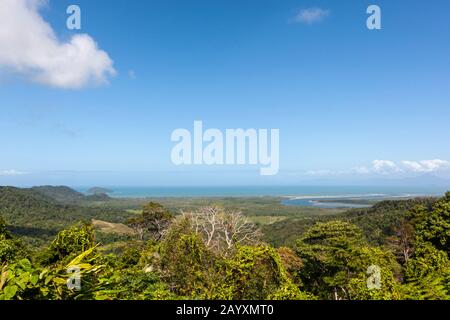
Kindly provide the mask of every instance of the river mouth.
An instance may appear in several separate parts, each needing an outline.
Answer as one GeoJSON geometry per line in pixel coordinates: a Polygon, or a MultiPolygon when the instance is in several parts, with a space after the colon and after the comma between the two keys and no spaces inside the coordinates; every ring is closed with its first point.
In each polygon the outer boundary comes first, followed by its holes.
{"type": "Polygon", "coordinates": [[[307,196],[287,197],[281,201],[281,204],[289,206],[313,207],[327,209],[341,209],[364,208],[369,208],[380,201],[391,200],[404,200],[419,197],[424,195],[403,193],[395,194],[383,194],[379,194],[349,195],[331,195],[307,196]]]}

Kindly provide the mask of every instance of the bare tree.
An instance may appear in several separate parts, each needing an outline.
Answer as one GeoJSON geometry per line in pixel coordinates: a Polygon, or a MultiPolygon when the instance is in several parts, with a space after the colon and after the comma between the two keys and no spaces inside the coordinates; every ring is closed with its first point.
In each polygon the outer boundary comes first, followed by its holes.
{"type": "Polygon", "coordinates": [[[237,244],[253,244],[259,241],[261,234],[259,229],[251,222],[240,212],[231,212],[226,215],[226,218],[220,220],[221,236],[225,243],[228,249],[230,249],[237,244]]]}
{"type": "Polygon", "coordinates": [[[195,229],[195,233],[202,233],[204,236],[206,246],[212,247],[218,243],[214,243],[218,236],[219,231],[220,233],[221,217],[222,213],[220,209],[216,207],[204,207],[199,212],[190,214],[191,220],[195,229]]]}
{"type": "Polygon", "coordinates": [[[146,225],[144,219],[141,218],[143,217],[136,217],[128,220],[127,224],[136,232],[139,238],[139,240],[143,240],[146,229],[146,225]]]}
{"type": "Polygon", "coordinates": [[[201,235],[207,247],[221,253],[227,254],[238,244],[246,245],[254,244],[260,241],[261,235],[259,229],[240,212],[228,212],[218,207],[206,207],[194,212],[182,212],[184,216],[190,219],[193,228],[196,233],[201,235]]]}
{"type": "Polygon", "coordinates": [[[399,247],[401,251],[403,260],[406,264],[409,260],[414,251],[414,229],[410,223],[403,221],[397,229],[397,233],[399,237],[399,247]]]}

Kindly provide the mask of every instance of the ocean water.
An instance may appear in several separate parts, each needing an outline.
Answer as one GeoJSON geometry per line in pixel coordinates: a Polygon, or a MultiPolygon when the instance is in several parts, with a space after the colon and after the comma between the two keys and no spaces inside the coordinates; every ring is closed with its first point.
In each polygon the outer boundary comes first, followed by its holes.
{"type": "MultiPolygon", "coordinates": [[[[112,197],[124,198],[171,197],[234,197],[257,196],[281,196],[299,200],[306,199],[319,199],[324,197],[328,199],[339,198],[348,198],[360,197],[364,198],[377,197],[402,197],[425,196],[442,196],[447,190],[441,187],[406,187],[356,186],[252,186],[194,187],[154,187],[112,186],[102,186],[112,191],[109,195],[112,197]]],[[[86,193],[90,187],[73,187],[78,191],[86,193]]]]}
{"type": "MultiPolygon", "coordinates": [[[[282,205],[293,206],[300,206],[324,208],[360,208],[371,207],[362,200],[378,200],[415,197],[424,196],[442,196],[447,191],[445,188],[431,187],[409,187],[351,186],[238,186],[234,187],[230,186],[219,187],[215,186],[209,187],[140,187],[106,186],[108,190],[113,191],[108,196],[119,198],[151,198],[174,197],[243,197],[276,196],[285,197],[281,201],[282,205]],[[342,200],[352,200],[351,202],[342,200]],[[357,203],[359,199],[361,203],[357,203]]],[[[90,187],[75,187],[75,189],[86,194],[90,187]]]]}

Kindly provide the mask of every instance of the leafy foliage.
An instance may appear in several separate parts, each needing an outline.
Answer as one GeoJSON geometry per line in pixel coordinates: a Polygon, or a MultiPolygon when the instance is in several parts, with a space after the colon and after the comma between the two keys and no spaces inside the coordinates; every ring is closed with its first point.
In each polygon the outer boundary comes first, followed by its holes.
{"type": "Polygon", "coordinates": [[[293,283],[289,277],[281,261],[280,257],[274,248],[263,245],[253,247],[247,246],[239,247],[233,257],[226,261],[226,275],[224,285],[228,292],[228,298],[240,300],[262,299],[305,299],[309,296],[300,291],[293,283]]]}
{"type": "Polygon", "coordinates": [[[8,237],[9,237],[9,232],[7,230],[6,222],[4,220],[0,215],[0,239],[4,239],[8,237]]]}
{"type": "Polygon", "coordinates": [[[159,240],[163,235],[165,231],[170,224],[173,218],[172,214],[160,204],[154,202],[150,202],[143,206],[142,214],[140,216],[132,218],[127,222],[139,235],[140,240],[143,240],[146,233],[148,233],[151,239],[159,240]]]}
{"type": "MultiPolygon", "coordinates": [[[[86,221],[64,226],[74,219],[92,214],[81,214],[82,209],[87,209],[77,201],[92,201],[66,188],[43,187],[30,189],[0,188],[0,209],[8,219],[15,214],[20,215],[15,221],[29,217],[33,222],[41,212],[46,218],[54,214],[64,221],[58,227],[65,226],[45,248],[34,247],[33,251],[11,231],[19,226],[11,227],[0,216],[0,300],[56,299],[61,300],[97,299],[104,300],[124,299],[129,300],[170,299],[344,299],[352,300],[387,299],[450,299],[450,192],[443,199],[424,199],[382,202],[369,209],[350,210],[344,214],[297,220],[297,224],[288,219],[270,226],[272,231],[287,223],[291,224],[290,232],[297,230],[295,247],[274,247],[262,241],[240,241],[242,233],[231,233],[230,225],[251,227],[238,229],[258,233],[257,227],[240,215],[231,215],[236,211],[216,210],[174,217],[164,206],[154,202],[146,204],[136,221],[142,224],[146,236],[131,240],[133,234],[126,237],[111,237],[107,245],[97,244],[94,227],[86,221]],[[211,243],[227,243],[226,253],[211,243]],[[61,217],[63,212],[75,212],[74,218],[61,217]],[[226,241],[223,230],[233,235],[226,241]],[[117,244],[117,250],[111,250],[111,244],[117,244]],[[80,286],[72,285],[78,281],[80,286]]],[[[124,222],[129,217],[120,213],[117,222],[124,222]]]]}
{"type": "Polygon", "coordinates": [[[347,222],[334,221],[326,223],[319,223],[308,231],[297,243],[297,252],[304,264],[301,274],[301,278],[307,290],[324,299],[368,299],[372,298],[379,299],[385,298],[390,299],[396,298],[395,287],[396,285],[393,272],[397,267],[393,256],[390,252],[368,246],[359,228],[347,222]],[[373,265],[378,266],[381,270],[381,290],[371,292],[367,288],[366,281],[368,268],[373,265]]]}
{"type": "Polygon", "coordinates": [[[33,245],[33,247],[41,247],[49,243],[59,231],[79,221],[89,222],[94,218],[114,222],[124,222],[130,215],[123,210],[105,207],[99,208],[90,206],[86,207],[83,202],[75,202],[77,201],[88,201],[85,197],[78,200],[80,194],[70,188],[64,187],[37,187],[29,189],[22,189],[10,187],[0,187],[0,215],[7,220],[10,230],[15,234],[20,236],[24,242],[33,245]]]}
{"type": "Polygon", "coordinates": [[[46,265],[62,261],[79,254],[94,247],[95,245],[94,233],[91,225],[85,224],[77,224],[58,233],[58,234],[43,255],[43,263],[46,265]]]}

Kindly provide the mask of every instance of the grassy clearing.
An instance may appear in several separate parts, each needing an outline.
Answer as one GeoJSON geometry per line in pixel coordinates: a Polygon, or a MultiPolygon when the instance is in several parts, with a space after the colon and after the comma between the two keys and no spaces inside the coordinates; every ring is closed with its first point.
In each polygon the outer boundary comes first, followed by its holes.
{"type": "Polygon", "coordinates": [[[126,235],[134,235],[135,233],[133,229],[121,223],[113,223],[105,221],[92,219],[92,223],[95,229],[98,230],[104,233],[108,234],[113,233],[111,234],[126,235]]]}
{"type": "Polygon", "coordinates": [[[287,219],[287,217],[279,216],[248,216],[249,220],[258,225],[268,225],[283,221],[287,219]]]}

